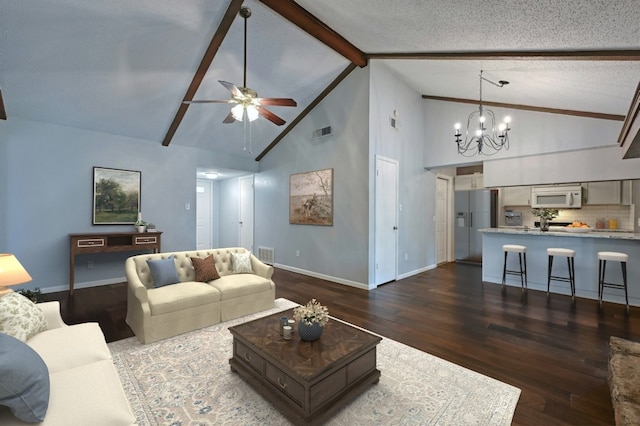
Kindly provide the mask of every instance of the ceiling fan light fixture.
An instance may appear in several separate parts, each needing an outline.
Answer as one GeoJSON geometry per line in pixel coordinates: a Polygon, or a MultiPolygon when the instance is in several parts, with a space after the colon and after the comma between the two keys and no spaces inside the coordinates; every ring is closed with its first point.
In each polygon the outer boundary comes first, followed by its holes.
{"type": "Polygon", "coordinates": [[[231,113],[234,119],[242,122],[244,119],[245,112],[249,121],[255,121],[259,116],[259,112],[256,106],[252,105],[248,105],[246,106],[242,104],[238,104],[231,109],[231,113]]]}

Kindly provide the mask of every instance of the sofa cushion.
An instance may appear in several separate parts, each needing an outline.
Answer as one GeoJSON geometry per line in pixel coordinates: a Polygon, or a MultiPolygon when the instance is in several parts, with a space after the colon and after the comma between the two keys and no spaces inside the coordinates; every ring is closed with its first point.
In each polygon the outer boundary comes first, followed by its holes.
{"type": "Polygon", "coordinates": [[[215,264],[214,256],[213,254],[203,259],[198,257],[190,257],[195,271],[195,280],[201,282],[205,282],[214,280],[220,278],[217,270],[215,264]]]}
{"type": "Polygon", "coordinates": [[[209,283],[213,287],[214,287],[219,291],[221,296],[220,300],[226,300],[270,290],[272,285],[270,280],[257,275],[247,274],[243,274],[239,275],[227,275],[209,283]]]}
{"type": "Polygon", "coordinates": [[[232,272],[236,274],[241,273],[253,273],[251,262],[251,253],[248,251],[243,253],[231,253],[232,265],[232,272]]]}
{"type": "Polygon", "coordinates": [[[111,359],[111,355],[100,327],[97,323],[83,323],[44,331],[35,336],[26,343],[35,350],[43,359],[52,374],[56,372],[102,360],[111,359]]]}
{"type": "Polygon", "coordinates": [[[29,299],[18,293],[12,291],[0,298],[0,333],[5,333],[14,337],[24,342],[28,339],[47,328],[46,320],[43,311],[39,308],[29,299]]]}
{"type": "Polygon", "coordinates": [[[183,282],[179,284],[150,289],[147,292],[149,304],[152,316],[183,310],[220,301],[220,292],[215,288],[206,283],[193,282],[183,282]]]}
{"type": "Polygon", "coordinates": [[[9,407],[14,416],[25,422],[33,423],[42,422],[48,409],[50,389],[49,372],[43,360],[33,349],[23,342],[7,334],[0,333],[0,404],[9,407]]]}
{"type": "Polygon", "coordinates": [[[147,261],[153,280],[155,288],[160,287],[180,282],[176,269],[173,255],[171,255],[165,259],[148,259],[147,261]]]}

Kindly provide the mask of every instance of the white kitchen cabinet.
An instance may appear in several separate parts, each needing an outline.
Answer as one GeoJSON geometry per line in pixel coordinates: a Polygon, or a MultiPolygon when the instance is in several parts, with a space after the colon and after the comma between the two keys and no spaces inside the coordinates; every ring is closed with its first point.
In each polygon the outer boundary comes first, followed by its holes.
{"type": "Polygon", "coordinates": [[[516,186],[514,187],[506,187],[502,188],[502,206],[531,206],[531,186],[516,186]]]}
{"type": "Polygon", "coordinates": [[[622,185],[621,181],[605,181],[603,182],[588,182],[585,187],[586,189],[584,196],[584,204],[591,205],[621,204],[622,185]]]}
{"type": "Polygon", "coordinates": [[[621,204],[626,205],[631,205],[633,201],[632,195],[633,193],[633,181],[629,180],[624,180],[626,181],[622,181],[622,189],[621,204]]]}
{"type": "Polygon", "coordinates": [[[484,188],[483,181],[483,175],[478,173],[470,175],[463,175],[455,176],[454,183],[454,191],[465,191],[469,190],[482,189],[484,188]]]}

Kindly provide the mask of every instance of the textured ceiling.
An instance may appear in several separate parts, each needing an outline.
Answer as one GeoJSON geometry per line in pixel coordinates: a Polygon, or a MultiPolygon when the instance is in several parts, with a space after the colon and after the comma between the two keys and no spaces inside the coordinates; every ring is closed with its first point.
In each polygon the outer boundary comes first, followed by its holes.
{"type": "MultiPolygon", "coordinates": [[[[0,86],[9,119],[16,117],[162,142],[209,44],[229,5],[229,1],[191,0],[155,1],[95,0],[0,0],[0,86]]],[[[466,52],[548,50],[552,51],[640,49],[640,6],[637,0],[615,1],[451,1],[421,0],[394,2],[383,0],[300,0],[296,2],[365,53],[466,52]]],[[[439,60],[381,59],[421,94],[446,97],[478,99],[478,73],[481,68],[490,79],[511,81],[502,90],[485,86],[484,98],[490,101],[622,115],[626,113],[640,77],[640,61],[522,60],[439,60]]],[[[244,1],[254,12],[248,23],[248,85],[264,97],[292,97],[299,103],[297,108],[273,107],[269,109],[291,123],[345,68],[350,62],[258,1],[244,1]]],[[[252,123],[253,153],[242,150],[242,124],[221,124],[229,109],[227,104],[191,105],[170,144],[199,147],[253,159],[284,130],[262,119],[252,123]]],[[[194,99],[227,99],[229,94],[216,80],[242,84],[243,19],[236,17],[194,99]]]]}

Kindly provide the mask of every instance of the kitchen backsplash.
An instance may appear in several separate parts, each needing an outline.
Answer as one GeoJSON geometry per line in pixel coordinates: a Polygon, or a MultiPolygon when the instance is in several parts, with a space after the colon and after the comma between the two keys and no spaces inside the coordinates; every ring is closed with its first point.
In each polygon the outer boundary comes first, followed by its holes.
{"type": "MultiPolygon", "coordinates": [[[[568,209],[560,210],[560,214],[552,221],[559,222],[569,222],[578,221],[585,222],[591,227],[595,229],[598,219],[604,219],[605,224],[605,228],[608,228],[608,219],[616,219],[618,222],[618,230],[624,230],[633,231],[634,205],[603,205],[601,206],[584,206],[580,209],[568,209]]],[[[505,207],[505,210],[518,211],[522,213],[522,225],[532,227],[534,227],[534,222],[539,221],[539,218],[533,215],[530,208],[524,207],[505,207]]]]}

